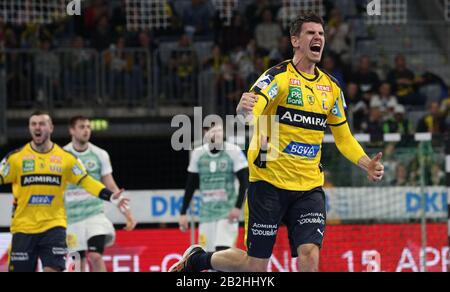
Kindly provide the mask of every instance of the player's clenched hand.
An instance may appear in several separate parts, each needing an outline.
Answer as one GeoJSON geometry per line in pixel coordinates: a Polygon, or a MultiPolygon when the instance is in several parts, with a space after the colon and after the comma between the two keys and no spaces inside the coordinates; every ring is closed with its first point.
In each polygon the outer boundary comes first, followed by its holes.
{"type": "Polygon", "coordinates": [[[239,114],[243,114],[245,115],[252,112],[258,100],[258,96],[253,93],[244,93],[242,96],[237,108],[237,113],[239,114]]]}
{"type": "Polygon", "coordinates": [[[241,210],[237,208],[233,208],[230,213],[228,217],[228,218],[231,223],[237,222],[239,219],[241,212],[241,210]]]}
{"type": "Polygon", "coordinates": [[[179,227],[182,232],[186,232],[188,229],[189,225],[189,221],[187,216],[185,215],[181,215],[179,221],[179,227]]]}
{"type": "Polygon", "coordinates": [[[372,159],[368,165],[368,170],[367,168],[368,175],[368,179],[373,182],[377,182],[381,181],[384,175],[384,167],[381,162],[381,159],[383,155],[380,151],[373,159],[372,159]]]}

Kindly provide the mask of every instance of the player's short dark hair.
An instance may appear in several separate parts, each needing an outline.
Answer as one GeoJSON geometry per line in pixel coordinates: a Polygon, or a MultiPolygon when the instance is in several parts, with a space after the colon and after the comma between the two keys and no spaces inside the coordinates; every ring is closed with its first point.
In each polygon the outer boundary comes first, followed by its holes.
{"type": "Polygon", "coordinates": [[[290,35],[293,36],[297,36],[301,33],[302,29],[304,23],[317,23],[322,25],[322,26],[326,25],[322,17],[316,13],[311,11],[307,12],[303,13],[294,19],[291,24],[290,31],[290,35]]]}
{"type": "Polygon", "coordinates": [[[78,116],[74,116],[69,119],[69,124],[70,128],[75,128],[76,125],[78,121],[86,121],[91,120],[85,116],[81,115],[76,115],[78,116]]]}
{"type": "Polygon", "coordinates": [[[30,119],[35,116],[38,116],[47,115],[52,123],[53,123],[51,115],[48,111],[42,110],[36,110],[34,111],[33,111],[29,117],[29,119],[30,119]]]}

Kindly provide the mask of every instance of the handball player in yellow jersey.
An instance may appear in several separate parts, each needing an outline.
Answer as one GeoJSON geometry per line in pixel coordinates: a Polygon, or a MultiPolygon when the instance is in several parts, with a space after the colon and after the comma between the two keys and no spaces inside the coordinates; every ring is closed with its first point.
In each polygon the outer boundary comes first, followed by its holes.
{"type": "Polygon", "coordinates": [[[45,112],[36,112],[29,118],[29,129],[32,139],[30,143],[19,149],[8,154],[0,164],[0,184],[11,184],[14,198],[13,214],[11,228],[13,236],[9,257],[9,272],[31,272],[36,271],[38,259],[42,261],[44,272],[59,272],[65,270],[67,250],[66,237],[66,230],[67,222],[64,204],[64,192],[68,183],[78,185],[85,189],[92,195],[113,203],[122,209],[128,209],[129,200],[122,196],[123,189],[113,193],[102,184],[88,175],[82,163],[72,154],[66,151],[51,141],[51,135],[54,129],[51,117],[45,112]]]}
{"type": "Polygon", "coordinates": [[[343,93],[336,80],[315,65],[320,62],[325,44],[324,22],[320,16],[308,12],[293,21],[290,32],[294,55],[292,60],[288,60],[266,71],[256,82],[249,93],[244,93],[237,108],[238,114],[246,116],[256,126],[248,155],[250,174],[250,185],[248,191],[246,214],[246,251],[231,249],[214,253],[207,253],[198,246],[191,246],[185,253],[182,260],[173,266],[170,271],[178,272],[200,271],[209,269],[234,272],[262,272],[266,271],[274,246],[279,226],[282,222],[287,225],[292,257],[298,257],[298,271],[318,272],[320,251],[323,242],[326,218],[325,195],[323,191],[324,177],[320,162],[321,158],[322,142],[326,128],[330,127],[338,149],[346,158],[366,171],[371,181],[380,181],[384,174],[384,168],[381,162],[381,153],[370,159],[351,133],[345,115],[346,104],[343,93]],[[275,121],[279,133],[272,133],[272,127],[258,127],[263,117],[278,117],[275,121]]]}

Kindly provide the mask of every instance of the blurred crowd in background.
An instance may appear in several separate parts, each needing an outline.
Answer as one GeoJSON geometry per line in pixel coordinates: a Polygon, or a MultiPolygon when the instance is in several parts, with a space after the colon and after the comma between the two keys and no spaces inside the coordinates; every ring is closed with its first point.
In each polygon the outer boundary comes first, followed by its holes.
{"type": "MultiPolygon", "coordinates": [[[[86,90],[96,97],[95,70],[83,70],[83,76],[76,79],[78,69],[93,61],[93,55],[101,54],[101,66],[112,72],[103,82],[111,85],[104,92],[112,98],[123,91],[131,105],[139,105],[139,98],[146,88],[145,77],[153,74],[164,76],[158,81],[162,89],[157,91],[155,98],[174,103],[186,104],[201,92],[198,87],[198,79],[206,73],[213,92],[212,97],[220,115],[233,114],[242,93],[249,89],[258,77],[269,68],[292,57],[292,49],[289,36],[289,28],[283,20],[284,10],[281,1],[259,0],[246,1],[234,10],[233,15],[226,21],[214,8],[210,1],[202,0],[180,1],[165,1],[165,13],[169,15],[167,27],[134,31],[127,30],[127,14],[124,1],[84,0],[82,17],[68,17],[49,25],[28,24],[24,25],[14,25],[7,23],[0,17],[0,49],[23,49],[34,50],[40,53],[39,58],[19,59],[17,54],[6,55],[0,52],[0,69],[8,61],[11,69],[7,73],[8,104],[11,108],[20,107],[24,92],[31,92],[37,103],[45,95],[52,95],[53,99],[64,98],[64,104],[77,104],[77,89],[62,91],[62,83],[74,85],[81,78],[86,90]],[[208,49],[198,50],[198,43],[209,43],[208,49]],[[61,55],[54,52],[62,49],[75,49],[61,55]],[[30,73],[28,67],[34,72],[34,82],[29,83],[30,73]],[[40,86],[48,91],[39,91],[40,86]],[[126,51],[131,48],[139,51],[126,51]]],[[[354,131],[379,136],[388,133],[412,134],[418,132],[442,134],[449,129],[450,87],[442,77],[427,71],[419,74],[410,69],[407,57],[399,53],[391,62],[389,67],[381,66],[372,56],[352,54],[350,34],[355,28],[348,19],[365,13],[364,1],[323,1],[327,28],[327,42],[326,51],[320,67],[335,77],[344,91],[349,109],[349,114],[354,131]]],[[[387,168],[393,171],[391,184],[398,185],[415,182],[414,174],[417,170],[417,160],[405,164],[398,161],[387,168]]],[[[430,183],[437,183],[444,179],[441,163],[431,163],[430,183]]],[[[390,145],[386,150],[388,159],[392,150],[390,145]]]]}

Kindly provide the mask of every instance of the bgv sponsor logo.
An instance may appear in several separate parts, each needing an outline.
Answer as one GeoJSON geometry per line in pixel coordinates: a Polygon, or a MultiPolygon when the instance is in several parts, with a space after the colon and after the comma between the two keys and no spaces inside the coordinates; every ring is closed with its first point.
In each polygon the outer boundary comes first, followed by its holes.
{"type": "Polygon", "coordinates": [[[285,153],[308,158],[316,158],[321,148],[321,146],[319,145],[315,145],[305,144],[297,142],[291,142],[286,148],[283,152],[285,153]]]}
{"type": "Polygon", "coordinates": [[[34,195],[30,197],[30,199],[28,203],[30,205],[51,205],[53,200],[54,200],[54,196],[48,195],[34,195]]]}

